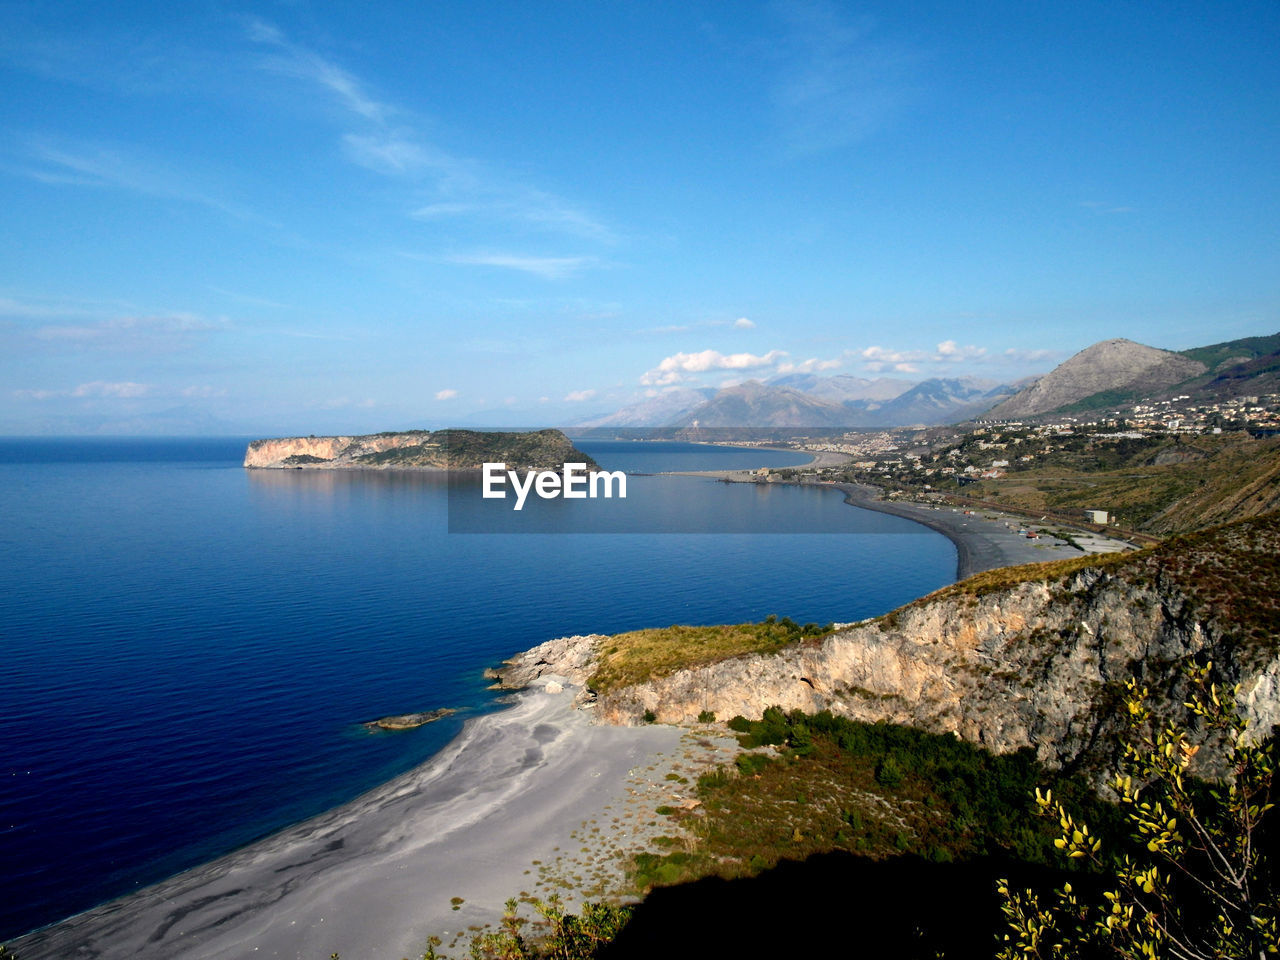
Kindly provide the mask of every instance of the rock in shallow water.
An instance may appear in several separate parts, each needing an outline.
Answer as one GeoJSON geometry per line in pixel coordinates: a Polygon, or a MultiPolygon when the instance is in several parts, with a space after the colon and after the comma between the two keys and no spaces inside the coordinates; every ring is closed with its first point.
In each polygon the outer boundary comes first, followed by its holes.
{"type": "Polygon", "coordinates": [[[432,711],[389,716],[376,720],[367,722],[363,725],[372,730],[378,729],[389,730],[402,730],[415,728],[437,720],[457,712],[454,708],[441,708],[432,711]]]}

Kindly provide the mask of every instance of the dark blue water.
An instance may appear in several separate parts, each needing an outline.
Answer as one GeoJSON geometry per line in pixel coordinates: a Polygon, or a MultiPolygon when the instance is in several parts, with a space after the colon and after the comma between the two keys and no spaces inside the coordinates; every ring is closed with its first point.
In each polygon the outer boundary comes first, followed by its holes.
{"type": "MultiPolygon", "coordinates": [[[[722,484],[694,478],[633,477],[633,509],[651,511],[679,502],[666,534],[449,535],[445,487],[437,476],[413,473],[245,471],[240,466],[245,440],[0,441],[0,902],[0,941],[136,889],[357,796],[425,759],[456,733],[466,716],[493,707],[481,669],[549,637],[680,623],[734,622],[775,614],[805,621],[854,620],[880,613],[951,581],[956,553],[947,539],[906,521],[853,509],[831,490],[722,484]],[[415,732],[373,735],[359,725],[366,719],[443,706],[468,709],[415,732]],[[691,509],[700,516],[726,515],[758,532],[706,535],[679,532],[691,509]],[[832,533],[766,534],[791,523],[832,533]]],[[[683,468],[718,468],[730,452],[702,446],[692,466],[681,450],[638,452],[582,443],[606,468],[665,469],[661,456],[677,456],[683,468]]],[[[751,452],[752,465],[785,465],[787,455],[751,452]]]]}

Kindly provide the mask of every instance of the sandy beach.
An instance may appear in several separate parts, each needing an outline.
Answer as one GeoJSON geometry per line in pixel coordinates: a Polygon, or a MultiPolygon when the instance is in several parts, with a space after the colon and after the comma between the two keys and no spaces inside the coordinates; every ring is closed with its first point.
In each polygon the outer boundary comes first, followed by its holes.
{"type": "Polygon", "coordinates": [[[464,955],[478,927],[496,921],[507,898],[558,892],[570,902],[619,887],[621,857],[663,831],[655,806],[680,802],[692,788],[666,779],[667,772],[690,773],[735,752],[731,741],[707,739],[668,725],[625,728],[591,725],[589,712],[572,708],[573,686],[549,693],[545,677],[509,707],[468,721],[461,734],[431,761],[347,804],[201,867],[26,936],[9,945],[22,960],[64,960],[81,957],[108,960],[230,960],[259,957],[317,960],[335,953],[360,960],[397,960],[421,956],[431,935],[442,936],[451,956],[464,955]]]}
{"type": "Polygon", "coordinates": [[[1071,537],[1079,547],[1060,539],[1046,536],[1030,539],[1017,531],[1021,529],[1062,529],[1062,524],[1051,521],[1041,524],[1010,514],[988,509],[972,509],[944,504],[933,505],[914,502],[880,499],[882,491],[868,484],[827,484],[845,493],[847,502],[853,505],[914,520],[948,537],[957,547],[957,580],[999,567],[1080,557],[1084,553],[1109,553],[1134,549],[1133,545],[1125,541],[1079,530],[1071,530],[1071,537]]]}
{"type": "MultiPolygon", "coordinates": [[[[999,567],[1080,557],[1083,553],[1107,553],[1135,549],[1134,545],[1122,540],[1072,528],[1071,535],[1078,547],[1060,539],[1042,536],[1032,539],[1018,533],[1018,529],[1059,529],[1064,526],[1055,520],[1042,523],[991,509],[959,507],[944,503],[930,504],[881,498],[884,491],[868,484],[801,481],[781,481],[842,491],[848,504],[913,520],[948,537],[957,548],[957,579],[999,567]]],[[[672,471],[670,475],[700,477],[738,483],[758,483],[751,470],[717,471],[672,471]]],[[[840,454],[817,454],[811,466],[831,465],[820,461],[845,456],[840,454]]]]}

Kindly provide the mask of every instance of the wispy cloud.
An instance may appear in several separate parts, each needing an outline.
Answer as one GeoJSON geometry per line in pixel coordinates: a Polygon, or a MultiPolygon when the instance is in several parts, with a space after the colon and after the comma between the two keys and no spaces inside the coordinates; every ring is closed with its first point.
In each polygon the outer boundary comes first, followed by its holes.
{"type": "Polygon", "coordinates": [[[113,350],[132,352],[171,352],[192,347],[199,337],[223,329],[223,322],[213,322],[195,314],[176,313],[162,316],[119,316],[91,323],[46,323],[31,330],[29,334],[37,340],[50,344],[61,344],[80,349],[113,350]]]}
{"type": "Polygon", "coordinates": [[[776,74],[772,94],[777,122],[789,154],[807,154],[841,146],[870,136],[913,98],[915,66],[921,57],[904,45],[876,36],[874,23],[869,18],[851,19],[844,8],[823,0],[777,2],[774,9],[785,27],[774,51],[776,74]]]}
{"type": "Polygon", "coordinates": [[[547,279],[563,279],[574,275],[586,268],[598,264],[596,258],[584,256],[562,257],[534,256],[496,253],[454,254],[445,258],[447,262],[464,265],[495,267],[532,274],[547,279]]]}
{"type": "Polygon", "coordinates": [[[134,148],[118,144],[37,136],[31,136],[20,140],[17,152],[21,159],[13,172],[47,184],[124,190],[146,196],[205,206],[238,219],[264,223],[269,222],[246,206],[226,199],[210,189],[195,182],[188,172],[177,173],[172,164],[147,157],[134,148]]]}
{"type": "Polygon", "coordinates": [[[739,317],[732,324],[735,328],[742,329],[752,329],[757,325],[747,317],[739,317]]]}
{"type": "Polygon", "coordinates": [[[719,351],[709,349],[695,353],[678,353],[665,358],[654,368],[641,375],[640,384],[648,386],[665,386],[689,379],[688,375],[718,370],[745,370],[771,366],[787,355],[786,351],[772,350],[762,355],[747,353],[724,354],[719,351]]]}
{"type": "Polygon", "coordinates": [[[455,389],[441,389],[435,393],[435,399],[439,401],[445,401],[454,399],[458,397],[460,393],[455,389]]]}
{"type": "Polygon", "coordinates": [[[1066,353],[1060,350],[1007,348],[1000,356],[1011,362],[1038,362],[1052,360],[1060,360],[1065,358],[1066,353]]]}
{"type": "Polygon", "coordinates": [[[18,297],[0,296],[0,316],[38,322],[56,319],[105,317],[119,314],[122,309],[130,309],[130,305],[119,301],[105,301],[33,296],[23,294],[18,297]]]}
{"type": "Polygon", "coordinates": [[[112,382],[102,381],[92,381],[65,390],[32,389],[16,390],[12,392],[15,397],[26,399],[43,400],[58,398],[73,398],[78,399],[97,398],[120,399],[137,399],[148,395],[152,389],[150,385],[129,381],[112,382]]]}
{"type": "Polygon", "coordinates": [[[360,80],[348,71],[304,46],[289,41],[280,29],[260,18],[249,18],[248,23],[248,37],[254,42],[272,47],[277,52],[263,59],[263,65],[282,74],[309,81],[325,89],[346,109],[368,120],[378,123],[384,123],[395,111],[369,94],[360,80]]]}
{"type": "Polygon", "coordinates": [[[499,185],[484,185],[477,181],[471,184],[472,197],[466,201],[452,200],[430,203],[413,210],[410,216],[426,222],[457,218],[466,218],[518,222],[532,227],[612,243],[617,239],[614,232],[595,219],[565,202],[562,198],[537,189],[504,188],[499,185]]]}
{"type": "Polygon", "coordinates": [[[356,134],[350,133],[344,135],[342,141],[347,156],[359,165],[379,173],[394,175],[409,175],[430,171],[452,180],[469,179],[462,174],[460,164],[443,152],[416,141],[411,133],[405,130],[381,130],[373,133],[356,134]]]}
{"type": "Polygon", "coordinates": [[[356,128],[338,134],[342,152],[352,163],[382,175],[407,180],[420,190],[425,184],[434,187],[435,198],[411,207],[409,215],[425,223],[454,217],[508,223],[612,243],[617,235],[598,220],[554,194],[494,173],[480,162],[454,154],[423,133],[423,123],[412,110],[383,98],[356,74],[324,55],[287,37],[278,27],[257,17],[247,21],[247,38],[271,51],[259,61],[261,69],[297,80],[322,91],[356,128]]]}
{"type": "Polygon", "coordinates": [[[586,389],[582,390],[577,390],[569,392],[564,398],[564,402],[576,403],[588,401],[596,396],[597,391],[593,389],[586,389]]]}

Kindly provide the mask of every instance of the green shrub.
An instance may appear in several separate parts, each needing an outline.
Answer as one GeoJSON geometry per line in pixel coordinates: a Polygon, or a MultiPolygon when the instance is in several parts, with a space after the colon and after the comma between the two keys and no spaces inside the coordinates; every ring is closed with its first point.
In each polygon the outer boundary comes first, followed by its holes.
{"type": "Polygon", "coordinates": [[[735,763],[740,773],[744,776],[751,776],[757,774],[772,762],[767,755],[759,753],[743,753],[736,758],[735,763]]]}
{"type": "Polygon", "coordinates": [[[903,778],[903,772],[895,756],[891,754],[884,757],[877,766],[875,773],[876,781],[881,785],[892,789],[900,786],[903,778]]]}

